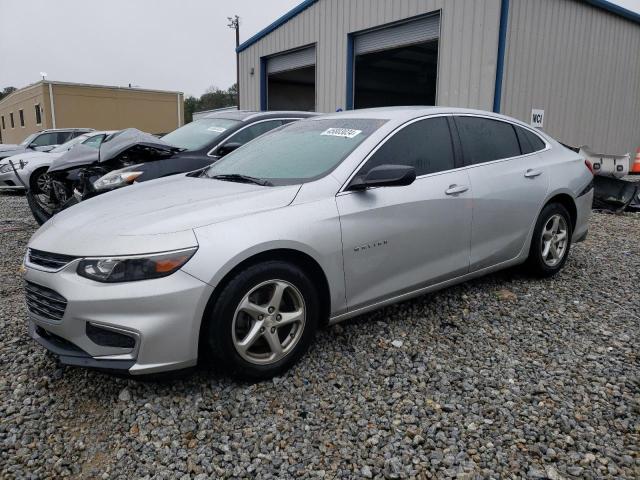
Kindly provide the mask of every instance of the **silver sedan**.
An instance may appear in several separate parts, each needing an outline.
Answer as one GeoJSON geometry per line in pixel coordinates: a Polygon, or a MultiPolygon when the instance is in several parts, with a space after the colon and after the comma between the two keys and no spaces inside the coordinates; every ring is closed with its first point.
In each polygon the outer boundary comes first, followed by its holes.
{"type": "Polygon", "coordinates": [[[25,260],[26,294],[32,336],[68,364],[119,370],[142,374],[194,366],[199,360],[214,363],[243,378],[267,378],[288,369],[308,348],[318,327],[517,264],[524,264],[537,276],[555,275],[565,264],[572,243],[585,239],[593,193],[590,163],[545,134],[514,119],[486,112],[451,108],[397,107],[330,114],[290,124],[243,146],[203,171],[143,183],[83,202],[50,219],[31,239],[25,260]]]}

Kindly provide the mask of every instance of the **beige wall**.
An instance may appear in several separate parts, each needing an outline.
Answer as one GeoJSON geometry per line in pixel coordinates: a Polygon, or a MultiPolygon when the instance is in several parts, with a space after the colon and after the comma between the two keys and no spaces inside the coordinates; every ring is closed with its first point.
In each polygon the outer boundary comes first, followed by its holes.
{"type": "Polygon", "coordinates": [[[19,143],[29,134],[47,128],[92,128],[102,130],[117,130],[132,127],[151,133],[164,133],[172,131],[184,123],[184,99],[181,93],[122,88],[48,82],[40,82],[15,92],[0,102],[0,115],[5,117],[5,129],[1,130],[3,143],[19,143]],[[34,104],[40,104],[42,113],[42,124],[36,125],[34,104]],[[54,104],[55,126],[53,120],[49,92],[50,85],[53,93],[54,104]],[[19,110],[24,110],[25,127],[20,127],[19,110]],[[14,113],[14,129],[10,124],[10,112],[14,113]]]}
{"type": "Polygon", "coordinates": [[[179,122],[183,117],[183,99],[181,94],[170,92],[155,92],[124,88],[103,88],[88,86],[53,84],[53,92],[56,123],[56,128],[71,127],[88,127],[103,130],[114,130],[132,127],[151,133],[159,133],[170,132],[179,126],[179,122]]]}
{"type": "Polygon", "coordinates": [[[49,112],[48,95],[45,98],[43,85],[39,83],[16,92],[7,97],[0,102],[0,129],[3,143],[19,143],[30,134],[46,128],[50,128],[49,117],[49,112]],[[36,124],[36,120],[35,105],[40,105],[41,113],[41,124],[36,124]],[[20,123],[20,110],[23,110],[24,122],[24,127],[20,123]],[[10,115],[13,112],[14,122],[14,128],[11,128],[10,115]],[[4,129],[2,123],[2,117],[4,117],[4,129]]]}

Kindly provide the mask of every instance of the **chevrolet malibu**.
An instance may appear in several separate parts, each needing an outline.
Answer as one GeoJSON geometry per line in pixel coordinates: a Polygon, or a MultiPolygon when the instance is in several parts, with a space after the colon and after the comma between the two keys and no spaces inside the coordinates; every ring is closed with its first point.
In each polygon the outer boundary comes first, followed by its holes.
{"type": "Polygon", "coordinates": [[[239,148],[205,170],[140,184],[88,200],[54,217],[33,235],[25,258],[26,296],[32,337],[68,364],[143,374],[185,368],[205,360],[241,377],[259,379],[279,374],[297,361],[311,344],[316,328],[523,262],[538,276],[555,275],[565,264],[572,244],[586,238],[593,193],[591,164],[544,133],[514,119],[487,112],[452,108],[397,107],[346,112],[316,117],[284,126],[239,148]]]}

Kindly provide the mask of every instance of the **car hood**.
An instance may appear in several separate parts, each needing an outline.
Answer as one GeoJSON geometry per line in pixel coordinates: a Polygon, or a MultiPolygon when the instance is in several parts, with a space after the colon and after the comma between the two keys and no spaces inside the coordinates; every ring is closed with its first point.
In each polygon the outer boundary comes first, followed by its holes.
{"type": "Polygon", "coordinates": [[[24,146],[16,145],[3,145],[1,146],[6,148],[0,148],[0,157],[4,158],[10,156],[24,152],[25,152],[26,148],[24,146]]]}
{"type": "Polygon", "coordinates": [[[23,161],[27,161],[41,159],[47,159],[52,160],[62,155],[62,153],[52,153],[36,151],[37,152],[30,152],[20,153],[4,159],[0,160],[0,165],[8,163],[10,161],[16,162],[23,161]]]}
{"type": "Polygon", "coordinates": [[[247,215],[283,207],[291,203],[299,190],[299,185],[270,187],[187,176],[174,176],[122,188],[82,202],[56,215],[42,226],[33,236],[29,246],[44,251],[79,256],[123,255],[156,252],[188,247],[197,245],[193,229],[247,215]]]}
{"type": "Polygon", "coordinates": [[[49,172],[73,169],[97,163],[104,163],[121,156],[125,155],[134,159],[138,163],[150,160],[169,157],[181,149],[170,144],[152,135],[133,128],[129,128],[118,132],[107,138],[97,149],[81,144],[75,146],[51,164],[49,172]]]}
{"type": "Polygon", "coordinates": [[[18,148],[22,148],[23,147],[18,144],[0,144],[0,152],[2,152],[8,150],[13,150],[18,148]]]}

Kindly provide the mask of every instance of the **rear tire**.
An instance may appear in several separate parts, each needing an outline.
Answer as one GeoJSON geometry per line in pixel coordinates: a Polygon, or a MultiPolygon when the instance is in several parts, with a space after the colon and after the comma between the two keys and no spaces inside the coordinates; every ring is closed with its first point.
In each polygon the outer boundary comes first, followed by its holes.
{"type": "Polygon", "coordinates": [[[527,262],[530,273],[540,277],[550,277],[558,273],[563,267],[569,255],[572,235],[572,225],[570,216],[566,208],[558,203],[550,203],[544,207],[537,221],[532,238],[529,255],[527,262]]]}
{"type": "Polygon", "coordinates": [[[223,288],[205,318],[202,347],[215,366],[221,365],[225,371],[237,377],[253,380],[269,379],[289,369],[306,351],[314,339],[319,317],[319,296],[311,280],[300,267],[286,262],[273,260],[251,266],[235,275],[223,288]]]}

